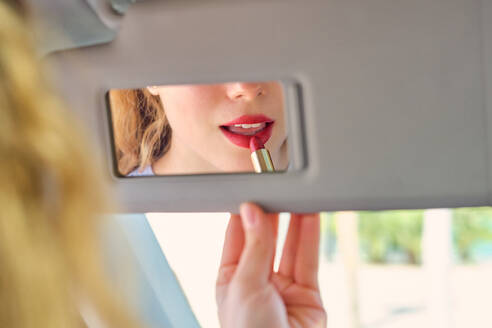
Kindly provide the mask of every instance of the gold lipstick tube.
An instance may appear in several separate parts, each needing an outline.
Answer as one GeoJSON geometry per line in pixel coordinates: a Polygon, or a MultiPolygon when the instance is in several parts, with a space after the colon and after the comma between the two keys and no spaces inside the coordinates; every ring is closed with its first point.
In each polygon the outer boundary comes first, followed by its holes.
{"type": "Polygon", "coordinates": [[[256,173],[271,172],[275,172],[275,169],[268,150],[264,148],[262,148],[251,153],[251,159],[256,173]]]}

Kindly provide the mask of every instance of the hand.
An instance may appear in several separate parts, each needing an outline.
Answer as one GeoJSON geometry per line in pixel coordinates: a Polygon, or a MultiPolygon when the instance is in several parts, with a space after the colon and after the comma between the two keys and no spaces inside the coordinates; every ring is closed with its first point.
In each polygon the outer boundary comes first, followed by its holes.
{"type": "Polygon", "coordinates": [[[246,203],[240,206],[240,215],[232,215],[227,229],[222,257],[216,288],[216,295],[220,323],[223,328],[245,328],[326,327],[326,314],[322,305],[317,278],[318,268],[320,223],[318,214],[292,214],[291,220],[278,272],[274,272],[273,267],[277,236],[278,214],[265,214],[261,208],[254,204],[246,203]]]}

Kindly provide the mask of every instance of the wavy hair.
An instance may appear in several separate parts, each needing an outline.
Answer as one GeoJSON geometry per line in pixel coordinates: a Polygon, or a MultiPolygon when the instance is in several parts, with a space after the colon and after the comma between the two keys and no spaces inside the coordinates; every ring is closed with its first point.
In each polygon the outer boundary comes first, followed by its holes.
{"type": "Polygon", "coordinates": [[[109,101],[113,126],[113,131],[115,150],[119,171],[121,175],[126,175],[137,168],[141,170],[152,164],[166,153],[169,148],[172,131],[166,117],[162,102],[159,96],[154,96],[145,88],[139,89],[114,89],[109,91],[109,101]]]}
{"type": "Polygon", "coordinates": [[[25,21],[5,2],[0,2],[0,323],[0,327],[46,328],[86,327],[79,313],[81,303],[92,305],[104,326],[129,328],[139,326],[134,318],[112,292],[102,268],[99,245],[100,221],[98,214],[108,209],[106,198],[106,185],[100,169],[94,166],[94,156],[90,151],[83,133],[69,113],[51,91],[41,72],[25,21]]]}

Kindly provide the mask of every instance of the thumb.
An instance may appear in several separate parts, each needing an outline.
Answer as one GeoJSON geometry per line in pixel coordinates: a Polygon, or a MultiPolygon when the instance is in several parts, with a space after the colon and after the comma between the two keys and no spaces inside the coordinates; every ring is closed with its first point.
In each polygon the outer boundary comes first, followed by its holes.
{"type": "Polygon", "coordinates": [[[245,243],[237,269],[236,274],[237,279],[248,284],[266,284],[270,276],[272,268],[272,259],[274,255],[276,242],[273,218],[266,215],[260,207],[251,203],[243,203],[240,207],[240,213],[245,235],[245,243]]]}

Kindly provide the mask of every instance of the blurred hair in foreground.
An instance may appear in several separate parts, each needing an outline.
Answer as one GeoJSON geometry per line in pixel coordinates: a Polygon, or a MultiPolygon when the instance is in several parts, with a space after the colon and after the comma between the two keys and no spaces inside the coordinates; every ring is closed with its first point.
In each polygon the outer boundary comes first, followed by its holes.
{"type": "Polygon", "coordinates": [[[15,2],[1,1],[0,6],[0,229],[0,327],[34,327],[38,328],[85,327],[79,308],[88,304],[95,310],[99,319],[108,327],[135,327],[139,326],[124,306],[111,291],[103,271],[99,250],[99,224],[101,219],[97,215],[108,209],[104,200],[106,195],[104,181],[94,164],[95,160],[75,122],[60,102],[52,93],[44,79],[28,33],[28,28],[19,13],[15,12],[15,2]]]}

